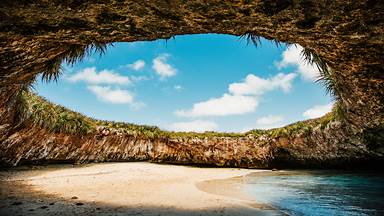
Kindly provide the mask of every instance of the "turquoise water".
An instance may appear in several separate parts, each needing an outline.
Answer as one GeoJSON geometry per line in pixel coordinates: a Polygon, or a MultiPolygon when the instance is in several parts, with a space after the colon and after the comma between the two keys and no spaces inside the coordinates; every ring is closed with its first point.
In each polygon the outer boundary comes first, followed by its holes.
{"type": "Polygon", "coordinates": [[[300,171],[280,171],[267,174],[255,173],[245,177],[246,189],[258,202],[270,205],[281,210],[289,215],[325,215],[329,216],[334,215],[384,215],[384,175],[373,173],[363,173],[320,171],[316,172],[300,171]]]}

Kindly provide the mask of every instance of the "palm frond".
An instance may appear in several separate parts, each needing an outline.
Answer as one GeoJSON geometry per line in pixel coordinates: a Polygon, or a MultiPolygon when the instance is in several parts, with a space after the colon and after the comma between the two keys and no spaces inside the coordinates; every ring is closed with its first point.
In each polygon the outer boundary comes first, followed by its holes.
{"type": "Polygon", "coordinates": [[[56,58],[52,59],[45,63],[43,68],[41,72],[42,74],[42,80],[46,82],[52,81],[57,81],[60,76],[62,73],[61,67],[62,59],[60,56],[58,57],[54,57],[56,58]]]}
{"type": "MultiPolygon", "coordinates": [[[[246,40],[247,45],[252,44],[256,47],[261,46],[261,41],[262,37],[254,33],[248,32],[239,36],[241,40],[246,40]]],[[[289,46],[293,44],[287,43],[283,43],[277,39],[275,38],[270,37],[266,37],[264,38],[270,41],[275,44],[275,46],[279,48],[279,47],[283,47],[284,45],[289,46]]]]}
{"type": "Polygon", "coordinates": [[[172,39],[175,40],[175,36],[170,36],[165,38],[164,39],[167,44],[168,42],[169,41],[172,39]]]}
{"type": "Polygon", "coordinates": [[[94,53],[99,53],[100,56],[104,55],[106,53],[108,46],[113,46],[112,42],[111,44],[109,44],[96,42],[91,44],[86,47],[87,53],[89,55],[93,54],[94,53]]]}
{"type": "Polygon", "coordinates": [[[66,51],[63,53],[50,60],[45,63],[43,69],[41,70],[42,76],[42,80],[46,82],[53,81],[57,81],[61,74],[63,73],[61,65],[64,61],[65,62],[70,65],[73,65],[80,62],[88,56],[99,52],[100,56],[105,54],[107,50],[108,46],[113,46],[113,44],[108,44],[95,42],[87,45],[79,44],[74,44],[66,45],[66,51]]]}
{"type": "Polygon", "coordinates": [[[70,65],[74,65],[74,64],[83,60],[88,54],[86,48],[86,46],[82,45],[69,45],[68,47],[68,51],[66,52],[64,57],[64,61],[70,65]]]}
{"type": "Polygon", "coordinates": [[[251,33],[247,32],[249,33],[246,33],[240,36],[240,39],[245,39],[247,43],[247,45],[252,44],[257,47],[261,45],[261,36],[251,33]]]}
{"type": "Polygon", "coordinates": [[[332,74],[332,71],[328,65],[325,60],[324,60],[312,49],[308,48],[304,48],[301,53],[301,56],[303,60],[312,65],[316,65],[320,73],[320,74],[316,82],[321,83],[325,88],[326,93],[332,96],[335,100],[339,100],[339,95],[337,89],[337,84],[335,79],[332,74]]]}
{"type": "Polygon", "coordinates": [[[272,41],[275,45],[277,48],[278,48],[283,46],[283,42],[282,44],[279,40],[275,39],[272,39],[272,41]]]}
{"type": "Polygon", "coordinates": [[[319,76],[321,77],[317,79],[316,82],[320,83],[324,86],[326,93],[330,95],[336,100],[338,100],[338,95],[335,89],[336,89],[336,87],[333,80],[326,76],[319,76]]]}
{"type": "Polygon", "coordinates": [[[312,49],[308,48],[304,48],[301,53],[301,56],[303,60],[312,65],[315,64],[319,71],[326,73],[329,73],[329,68],[326,62],[312,49]]]}

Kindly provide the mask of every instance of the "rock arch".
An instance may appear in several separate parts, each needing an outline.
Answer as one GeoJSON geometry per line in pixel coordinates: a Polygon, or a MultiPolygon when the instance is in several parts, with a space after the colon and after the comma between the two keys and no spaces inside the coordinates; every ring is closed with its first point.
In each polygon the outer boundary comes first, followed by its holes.
{"type": "Polygon", "coordinates": [[[163,161],[177,163],[194,163],[225,166],[260,167],[297,165],[326,167],[383,160],[384,108],[384,55],[384,2],[369,0],[360,1],[298,0],[193,0],[159,0],[137,1],[119,0],[97,1],[86,0],[76,1],[14,1],[6,0],[1,3],[0,16],[0,159],[4,164],[15,165],[22,161],[103,161],[142,160],[163,161]],[[52,131],[32,121],[20,118],[21,92],[50,64],[70,51],[70,47],[84,48],[93,43],[125,42],[168,39],[177,34],[216,33],[255,37],[259,36],[287,43],[297,43],[317,53],[332,69],[332,74],[338,93],[343,119],[327,118],[324,124],[324,118],[296,124],[294,133],[284,133],[276,131],[260,134],[249,134],[238,137],[220,134],[209,136],[171,136],[151,138],[129,135],[113,135],[98,139],[95,134],[82,135],[52,131]],[[310,132],[296,125],[310,126],[310,132]]]}

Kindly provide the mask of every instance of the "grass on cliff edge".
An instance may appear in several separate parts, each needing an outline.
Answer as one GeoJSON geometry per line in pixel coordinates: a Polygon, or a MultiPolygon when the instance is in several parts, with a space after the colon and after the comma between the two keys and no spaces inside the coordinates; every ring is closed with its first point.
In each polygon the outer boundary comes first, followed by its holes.
{"type": "Polygon", "coordinates": [[[189,132],[179,132],[165,131],[155,126],[139,125],[121,122],[97,120],[86,116],[80,113],[72,111],[62,106],[54,104],[30,91],[24,91],[20,97],[20,104],[18,112],[19,121],[22,122],[28,121],[48,130],[52,132],[82,135],[97,134],[97,126],[103,126],[122,135],[132,136],[150,139],[173,138],[187,138],[226,137],[247,137],[252,136],[256,138],[260,136],[265,135],[271,138],[284,137],[289,136],[295,133],[310,133],[314,128],[319,127],[323,130],[332,120],[342,119],[342,109],[337,102],[332,112],[320,118],[302,121],[291,124],[284,127],[274,129],[264,130],[255,129],[244,133],[223,133],[208,131],[203,133],[189,132]]]}
{"type": "MultiPolygon", "coordinates": [[[[155,126],[138,125],[120,122],[108,121],[102,121],[87,117],[77,112],[72,111],[62,106],[54,104],[39,96],[28,91],[24,91],[21,95],[19,111],[19,119],[22,123],[26,120],[31,121],[39,126],[47,129],[53,132],[84,135],[97,133],[97,126],[103,126],[112,129],[122,134],[142,137],[151,139],[160,138],[190,138],[197,137],[201,138],[210,137],[242,137],[249,136],[258,137],[264,135],[274,138],[288,136],[294,133],[310,133],[316,127],[325,128],[328,123],[336,119],[342,119],[344,113],[340,103],[337,102],[332,112],[320,118],[298,122],[281,128],[266,130],[252,130],[245,133],[229,133],[207,132],[202,133],[186,132],[176,132],[164,131],[155,126]]],[[[67,50],[44,64],[46,65],[41,72],[43,81],[57,80],[62,73],[61,66],[63,62],[72,65],[84,59],[84,57],[94,53],[104,54],[109,46],[113,46],[113,44],[97,43],[92,43],[87,45],[77,44],[72,44],[65,46],[67,50]]],[[[332,72],[325,61],[313,50],[305,47],[302,53],[302,58],[309,64],[316,65],[320,72],[320,76],[318,80],[334,98],[338,101],[338,97],[337,84],[333,78],[332,72]]],[[[260,36],[250,33],[246,33],[240,37],[245,38],[248,42],[257,46],[261,40],[260,36]]],[[[274,40],[278,47],[280,43],[274,40]]]]}

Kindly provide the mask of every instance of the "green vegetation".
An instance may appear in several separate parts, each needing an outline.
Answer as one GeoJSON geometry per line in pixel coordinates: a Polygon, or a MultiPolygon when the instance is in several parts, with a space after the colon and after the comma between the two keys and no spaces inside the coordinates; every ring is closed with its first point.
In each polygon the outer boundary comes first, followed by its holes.
{"type": "Polygon", "coordinates": [[[59,132],[64,133],[85,135],[97,132],[97,127],[104,127],[109,129],[113,129],[123,134],[143,137],[151,139],[162,138],[172,138],[185,137],[189,138],[196,137],[202,138],[207,137],[239,137],[245,135],[241,133],[229,133],[207,132],[203,133],[185,132],[176,132],[164,131],[155,126],[139,125],[121,122],[97,120],[92,118],[87,117],[77,112],[72,111],[62,106],[54,104],[30,91],[24,91],[20,98],[19,115],[20,121],[30,121],[53,132],[59,132]]]}
{"type": "Polygon", "coordinates": [[[105,53],[107,49],[108,45],[103,43],[91,43],[93,44],[86,45],[78,44],[74,44],[66,45],[67,51],[63,52],[52,59],[45,63],[43,68],[41,72],[43,80],[47,82],[51,81],[55,81],[59,78],[62,73],[62,69],[61,66],[63,62],[65,62],[70,65],[72,65],[83,60],[87,56],[95,52],[101,55],[105,53]]]}
{"type": "Polygon", "coordinates": [[[123,133],[138,136],[144,136],[148,138],[154,138],[158,137],[164,133],[158,127],[141,125],[129,124],[120,122],[108,121],[102,121],[87,117],[77,112],[72,111],[62,106],[54,104],[39,96],[34,93],[25,90],[20,97],[19,115],[20,121],[29,120],[42,127],[49,129],[50,131],[74,134],[80,134],[84,135],[96,132],[99,125],[111,129],[115,129],[123,133]]]}
{"type": "Polygon", "coordinates": [[[75,134],[87,134],[93,132],[95,128],[94,122],[89,118],[84,116],[79,113],[75,112],[69,110],[64,107],[57,105],[51,103],[41,97],[27,91],[24,91],[20,98],[20,104],[18,112],[20,121],[29,120],[36,124],[40,126],[48,129],[54,132],[61,132],[75,134]]]}
{"type": "Polygon", "coordinates": [[[202,133],[192,132],[167,132],[168,137],[172,138],[176,138],[180,137],[185,138],[197,138],[216,137],[230,137],[234,138],[239,137],[244,137],[247,135],[244,133],[229,133],[221,132],[207,131],[202,133]]]}
{"type": "MultiPolygon", "coordinates": [[[[261,39],[262,37],[253,33],[248,32],[241,35],[240,34],[240,39],[242,39],[246,40],[247,44],[247,45],[252,44],[256,47],[260,46],[261,44],[261,39]]],[[[277,46],[275,47],[281,47],[282,45],[282,43],[276,39],[272,38],[266,38],[273,41],[272,42],[277,46]]],[[[287,45],[292,45],[290,44],[289,44],[287,45]]]]}
{"type": "Polygon", "coordinates": [[[346,116],[344,109],[342,106],[343,105],[339,102],[336,102],[334,105],[332,112],[333,114],[334,120],[344,120],[346,116]]]}
{"type": "MultiPolygon", "coordinates": [[[[309,64],[316,66],[320,72],[320,77],[315,81],[322,84],[325,88],[326,92],[330,95],[337,101],[339,100],[339,95],[336,80],[332,74],[332,71],[325,60],[320,57],[313,49],[307,48],[303,48],[301,55],[302,59],[309,64]]],[[[240,39],[245,39],[247,42],[247,44],[253,44],[257,47],[261,45],[261,36],[253,33],[248,32],[240,35],[240,39]]],[[[278,48],[281,44],[278,40],[270,38],[276,45],[278,48]]],[[[288,44],[288,46],[292,46],[292,44],[288,44]]]]}
{"type": "Polygon", "coordinates": [[[312,129],[319,126],[323,129],[333,120],[339,120],[343,114],[342,110],[336,102],[333,112],[317,119],[302,121],[280,128],[265,130],[261,130],[257,129],[249,131],[245,133],[224,133],[208,131],[203,133],[189,132],[177,132],[165,131],[155,126],[138,125],[120,122],[96,120],[85,116],[77,112],[72,111],[62,106],[54,104],[39,96],[34,93],[25,90],[20,97],[20,104],[18,112],[19,121],[30,121],[39,126],[47,129],[53,132],[84,135],[91,134],[97,134],[97,128],[102,127],[122,134],[151,139],[184,138],[199,138],[228,137],[237,138],[249,136],[251,135],[256,138],[262,135],[266,135],[271,138],[286,137],[298,133],[310,133],[312,129]]]}
{"type": "Polygon", "coordinates": [[[110,121],[94,120],[96,126],[101,126],[110,129],[116,130],[121,133],[123,134],[130,135],[137,137],[141,137],[150,139],[154,139],[166,137],[166,132],[155,126],[139,125],[129,123],[110,121]]]}
{"type": "MultiPolygon", "coordinates": [[[[218,137],[243,137],[252,135],[256,138],[263,135],[266,135],[271,138],[286,137],[296,133],[310,133],[316,127],[320,125],[320,128],[324,129],[328,123],[334,120],[342,120],[345,116],[342,105],[340,102],[336,102],[332,113],[326,115],[317,119],[302,121],[280,128],[265,130],[252,130],[245,133],[222,133],[209,131],[204,133],[188,132],[176,132],[164,131],[157,127],[153,126],[140,125],[111,121],[103,121],[90,118],[61,106],[56,105],[33,93],[26,89],[21,95],[19,113],[19,117],[21,121],[28,120],[51,131],[56,132],[85,135],[97,132],[98,127],[103,127],[112,130],[117,131],[118,133],[151,139],[172,138],[195,138],[218,137]]],[[[62,72],[61,65],[64,62],[71,65],[83,60],[87,56],[95,52],[101,55],[105,53],[108,45],[101,43],[93,43],[88,45],[76,44],[68,45],[67,50],[49,61],[45,63],[42,73],[42,79],[46,81],[56,81],[62,72]]],[[[338,101],[339,101],[336,84],[331,71],[326,62],[313,50],[305,47],[302,53],[302,58],[309,64],[315,64],[318,68],[320,72],[320,77],[317,81],[323,84],[328,92],[338,101]]],[[[257,46],[261,44],[261,37],[252,33],[246,33],[240,36],[240,38],[246,39],[247,43],[251,43],[257,46]]],[[[280,46],[280,42],[274,39],[275,45],[280,46]]]]}
{"type": "Polygon", "coordinates": [[[315,64],[320,72],[320,75],[316,82],[318,82],[322,84],[325,88],[326,92],[330,95],[337,101],[339,100],[339,94],[337,90],[337,84],[335,78],[333,77],[331,68],[328,65],[313,49],[308,48],[304,48],[302,51],[301,55],[302,57],[307,63],[312,65],[315,64]]]}
{"type": "Polygon", "coordinates": [[[323,73],[329,73],[330,69],[327,64],[313,49],[307,48],[303,48],[301,55],[302,59],[307,62],[307,63],[312,65],[314,64],[317,66],[318,70],[322,72],[323,73]]]}
{"type": "Polygon", "coordinates": [[[246,33],[242,35],[241,34],[240,39],[245,39],[247,43],[247,45],[252,44],[256,47],[259,47],[257,46],[261,45],[261,36],[251,33],[246,33]]]}
{"type": "Polygon", "coordinates": [[[276,128],[267,130],[263,130],[257,129],[249,131],[245,134],[247,135],[251,134],[257,137],[262,135],[266,135],[270,138],[289,137],[295,134],[303,133],[306,134],[310,134],[314,128],[319,127],[323,129],[331,122],[336,119],[335,118],[333,111],[320,118],[301,121],[285,126],[280,128],[276,128]]]}

